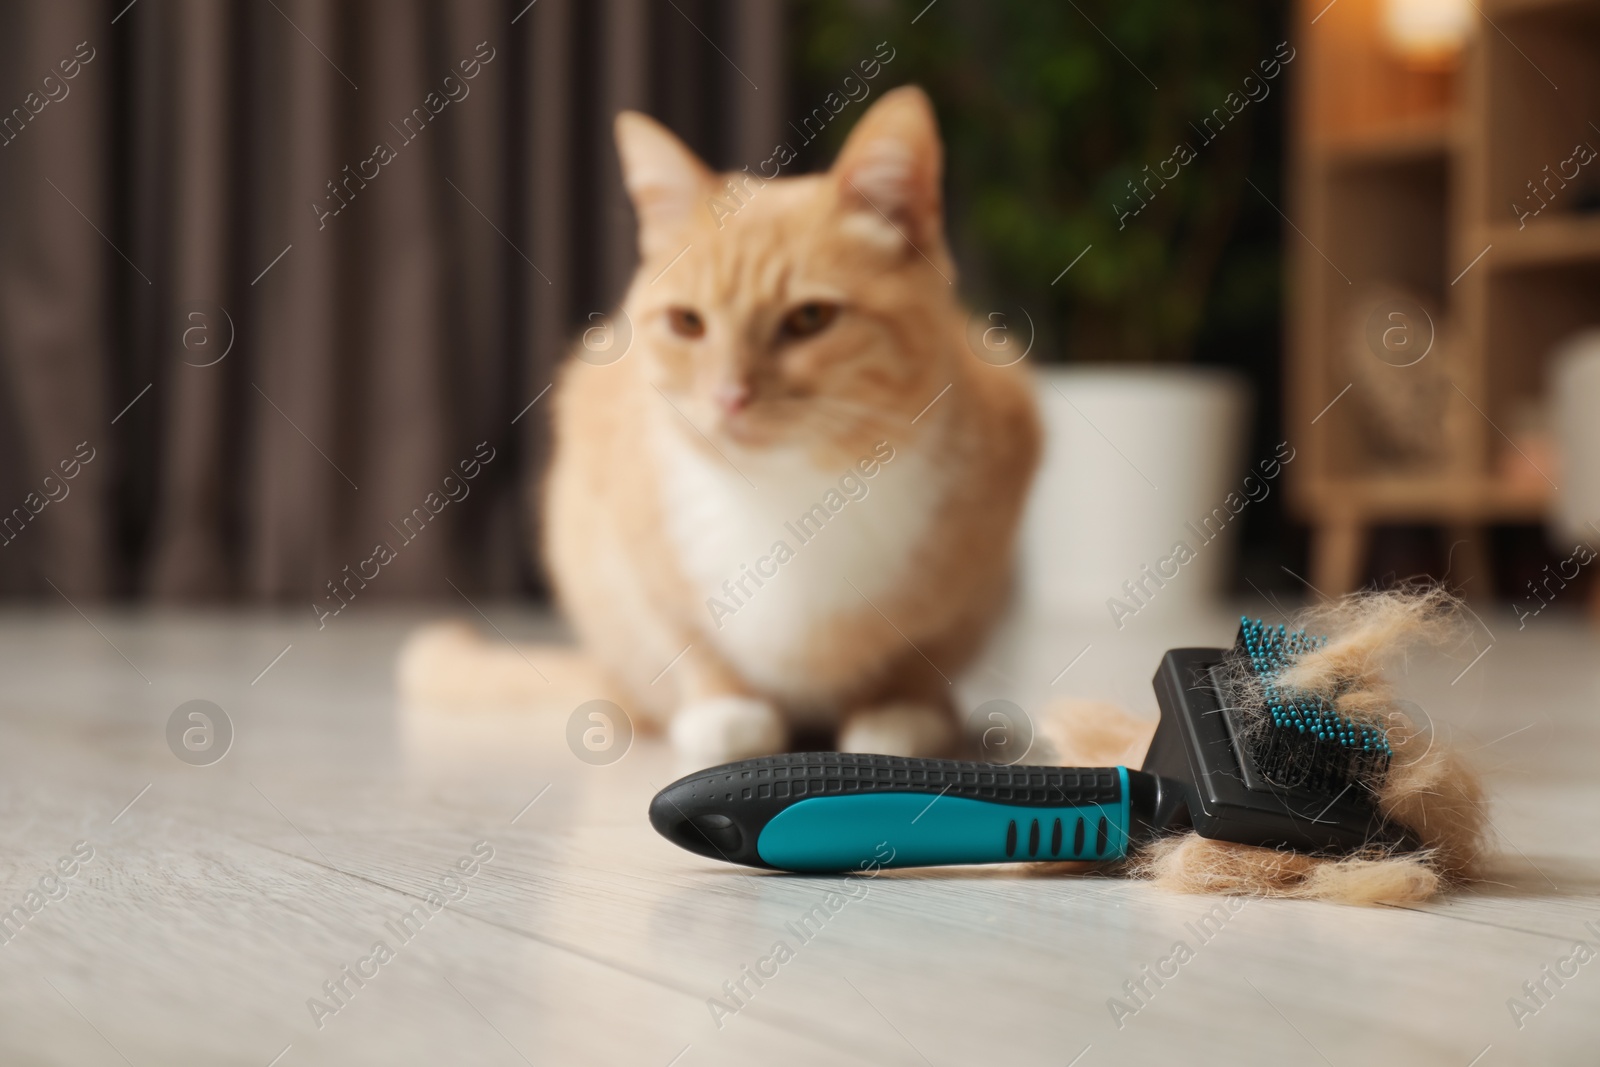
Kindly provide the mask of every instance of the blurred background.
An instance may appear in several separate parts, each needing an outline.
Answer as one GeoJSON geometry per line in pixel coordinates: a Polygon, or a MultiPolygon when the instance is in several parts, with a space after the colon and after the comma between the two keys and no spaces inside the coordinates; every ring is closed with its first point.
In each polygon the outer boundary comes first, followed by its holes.
{"type": "Polygon", "coordinates": [[[1600,544],[1600,444],[1586,414],[1600,404],[1600,226],[1598,9],[1584,0],[1314,0],[1310,4],[974,0],[655,0],[330,3],[319,0],[7,0],[0,15],[0,593],[14,599],[308,605],[393,531],[408,547],[363,598],[543,597],[535,485],[548,455],[548,385],[580,330],[604,330],[634,264],[633,235],[609,128],[616,110],[635,107],[661,118],[716,168],[755,168],[787,145],[793,174],[824,165],[865,107],[889,87],[915,81],[932,94],[947,142],[949,224],[983,357],[1035,366],[1052,444],[1025,534],[1029,592],[1042,610],[1124,618],[1233,594],[1304,595],[1427,575],[1524,610],[1579,607],[1591,582],[1575,542],[1600,544]],[[463,458],[493,456],[419,533],[401,526],[463,458]]]}

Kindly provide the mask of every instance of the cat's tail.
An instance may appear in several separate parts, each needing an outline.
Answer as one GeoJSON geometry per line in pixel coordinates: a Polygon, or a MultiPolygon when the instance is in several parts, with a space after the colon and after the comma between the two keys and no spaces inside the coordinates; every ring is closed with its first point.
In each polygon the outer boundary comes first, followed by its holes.
{"type": "Polygon", "coordinates": [[[549,644],[515,643],[492,634],[484,635],[462,620],[429,623],[411,634],[400,650],[397,661],[397,685],[402,701],[415,706],[464,711],[482,709],[570,710],[577,701],[599,697],[614,699],[613,690],[596,664],[577,647],[549,644]]]}

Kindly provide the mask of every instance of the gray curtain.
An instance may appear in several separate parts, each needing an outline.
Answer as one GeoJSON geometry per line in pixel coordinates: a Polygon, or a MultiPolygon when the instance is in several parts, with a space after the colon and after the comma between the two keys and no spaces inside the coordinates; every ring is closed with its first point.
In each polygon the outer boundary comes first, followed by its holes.
{"type": "Polygon", "coordinates": [[[633,265],[632,220],[617,175],[610,117],[623,106],[655,113],[717,165],[736,167],[767,156],[784,113],[783,14],[779,0],[463,0],[459,2],[279,0],[24,0],[0,5],[0,594],[292,602],[319,597],[351,567],[369,573],[378,542],[396,550],[360,595],[402,597],[537,591],[535,482],[548,453],[546,385],[576,327],[615,302],[633,265]]]}

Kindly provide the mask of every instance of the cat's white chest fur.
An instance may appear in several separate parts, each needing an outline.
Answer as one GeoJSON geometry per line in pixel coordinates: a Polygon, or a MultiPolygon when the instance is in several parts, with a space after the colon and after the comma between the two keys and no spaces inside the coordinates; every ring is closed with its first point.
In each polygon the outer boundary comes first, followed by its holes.
{"type": "Polygon", "coordinates": [[[838,679],[837,670],[820,671],[805,658],[813,635],[845,613],[856,613],[902,581],[943,497],[942,473],[917,450],[899,445],[870,479],[851,466],[820,470],[802,450],[729,451],[728,461],[694,446],[678,433],[663,431],[660,442],[662,508],[669,536],[702,606],[704,628],[726,658],[752,683],[797,705],[826,705],[831,694],[821,688],[819,674],[838,679]]]}

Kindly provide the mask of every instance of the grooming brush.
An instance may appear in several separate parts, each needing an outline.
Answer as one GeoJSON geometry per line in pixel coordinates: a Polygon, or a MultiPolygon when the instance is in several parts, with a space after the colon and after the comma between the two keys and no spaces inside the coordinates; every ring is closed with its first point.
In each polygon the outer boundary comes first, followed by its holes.
{"type": "Polygon", "coordinates": [[[1153,680],[1161,716],[1142,769],[1020,766],[862,754],[809,752],[743,760],[688,775],[657,793],[649,808],[650,823],[667,839],[696,854],[752,866],[806,872],[1019,861],[1104,861],[1124,858],[1132,848],[1159,835],[1191,828],[1205,838],[1318,854],[1343,854],[1366,846],[1415,847],[1416,841],[1381,817],[1374,795],[1389,766],[1392,751],[1381,729],[1347,719],[1326,696],[1287,689],[1278,680],[1293,658],[1317,651],[1325,639],[1244,618],[1232,649],[1190,648],[1167,651],[1153,680]],[[1228,694],[1247,694],[1250,706],[1233,705],[1228,694]]]}

